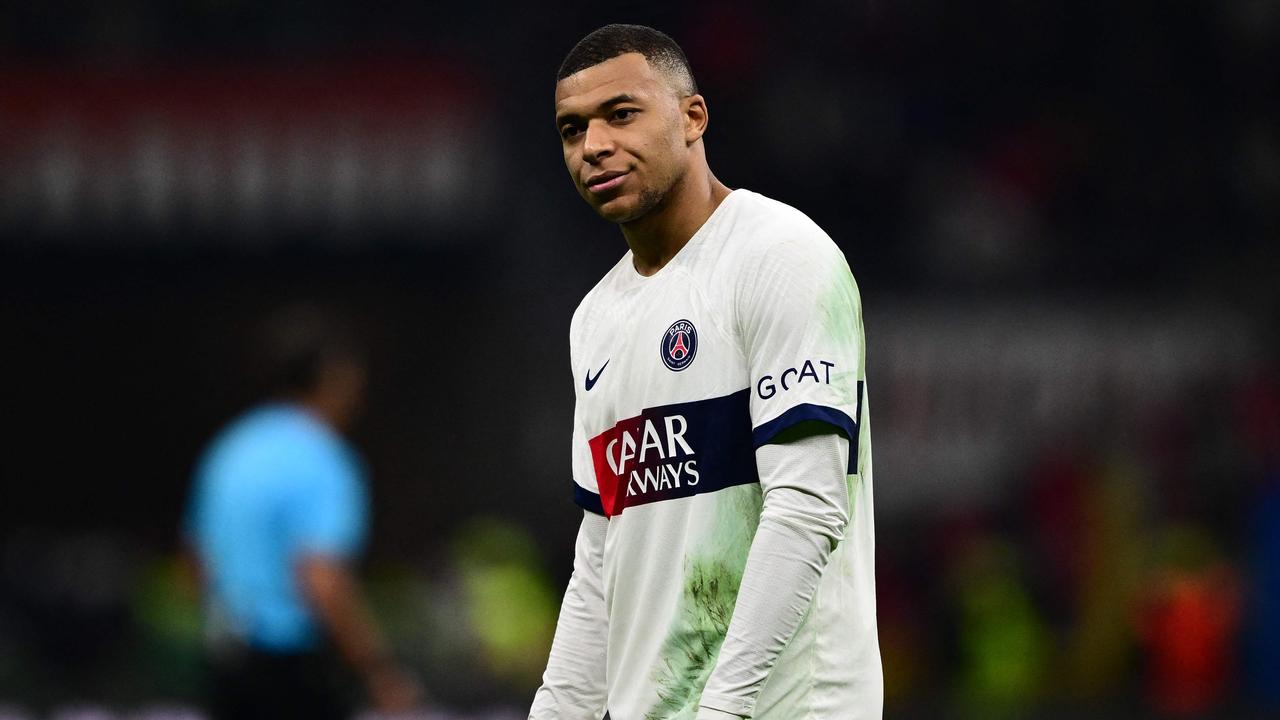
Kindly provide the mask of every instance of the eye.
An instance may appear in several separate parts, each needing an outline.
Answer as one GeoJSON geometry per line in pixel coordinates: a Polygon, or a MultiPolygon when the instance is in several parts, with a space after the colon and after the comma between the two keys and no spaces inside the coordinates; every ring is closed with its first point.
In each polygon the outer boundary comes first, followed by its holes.
{"type": "Polygon", "coordinates": [[[581,129],[576,125],[570,124],[566,124],[561,130],[562,139],[567,140],[571,139],[580,133],[581,129]]]}
{"type": "Polygon", "coordinates": [[[626,121],[632,119],[633,116],[639,112],[637,109],[631,108],[619,108],[614,110],[612,116],[615,121],[626,121]]]}

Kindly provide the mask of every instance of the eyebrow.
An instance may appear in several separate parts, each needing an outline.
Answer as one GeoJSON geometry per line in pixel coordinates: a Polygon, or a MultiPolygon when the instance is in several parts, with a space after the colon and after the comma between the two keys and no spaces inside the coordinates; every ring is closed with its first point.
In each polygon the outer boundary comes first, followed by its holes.
{"type": "MultiPolygon", "coordinates": [[[[614,96],[600,103],[596,107],[596,114],[603,114],[606,110],[615,105],[631,102],[636,102],[636,98],[632,95],[628,93],[623,93],[614,96]]],[[[557,115],[556,120],[557,126],[561,125],[568,121],[582,119],[581,115],[577,113],[565,113],[557,115]]]]}

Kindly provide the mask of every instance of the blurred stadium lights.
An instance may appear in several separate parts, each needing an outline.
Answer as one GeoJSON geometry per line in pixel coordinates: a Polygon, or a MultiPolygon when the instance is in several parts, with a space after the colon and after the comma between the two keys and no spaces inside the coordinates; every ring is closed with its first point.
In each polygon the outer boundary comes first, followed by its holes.
{"type": "Polygon", "coordinates": [[[299,233],[331,241],[411,230],[478,230],[491,219],[481,210],[492,167],[492,135],[480,123],[478,102],[451,69],[420,61],[189,67],[118,76],[107,70],[10,71],[0,76],[8,99],[0,108],[0,194],[0,237],[21,244],[34,237],[76,242],[88,229],[135,236],[147,243],[166,244],[192,240],[276,242],[299,233]]]}
{"type": "Polygon", "coordinates": [[[1186,407],[1189,392],[1209,384],[1230,385],[1258,370],[1263,342],[1254,319],[1223,307],[1136,307],[1130,303],[1040,303],[1020,305],[885,303],[868,318],[868,335],[878,351],[869,358],[871,374],[880,380],[871,393],[876,419],[877,510],[889,517],[928,508],[983,508],[1009,495],[1008,479],[1021,477],[1017,470],[1055,443],[1085,439],[1097,444],[1133,442],[1120,433],[1145,427],[1147,419],[1164,408],[1186,407]]]}

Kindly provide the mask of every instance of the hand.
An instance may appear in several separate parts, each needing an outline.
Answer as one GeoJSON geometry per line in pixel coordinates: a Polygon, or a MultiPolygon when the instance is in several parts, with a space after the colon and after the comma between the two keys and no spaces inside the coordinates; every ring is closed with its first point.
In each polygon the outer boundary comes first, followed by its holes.
{"type": "Polygon", "coordinates": [[[422,699],[422,689],[418,682],[410,675],[394,664],[386,664],[378,667],[370,672],[366,679],[367,688],[374,705],[379,712],[393,715],[408,712],[416,708],[422,699]]]}

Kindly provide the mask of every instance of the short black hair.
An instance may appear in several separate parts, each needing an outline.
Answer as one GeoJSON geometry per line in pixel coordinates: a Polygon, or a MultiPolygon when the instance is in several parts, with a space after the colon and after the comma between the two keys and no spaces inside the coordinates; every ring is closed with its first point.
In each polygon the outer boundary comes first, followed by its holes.
{"type": "Polygon", "coordinates": [[[277,397],[295,397],[316,389],[321,374],[331,363],[345,361],[363,366],[367,364],[366,353],[351,318],[339,310],[310,303],[296,303],[277,308],[262,319],[256,331],[249,359],[251,378],[260,393],[277,397]]]}
{"type": "Polygon", "coordinates": [[[669,36],[651,27],[631,24],[610,24],[593,31],[578,42],[564,59],[557,74],[557,82],[583,70],[624,54],[635,52],[643,55],[651,66],[671,76],[678,84],[678,89],[688,96],[698,92],[690,64],[681,47],[669,36]]]}

